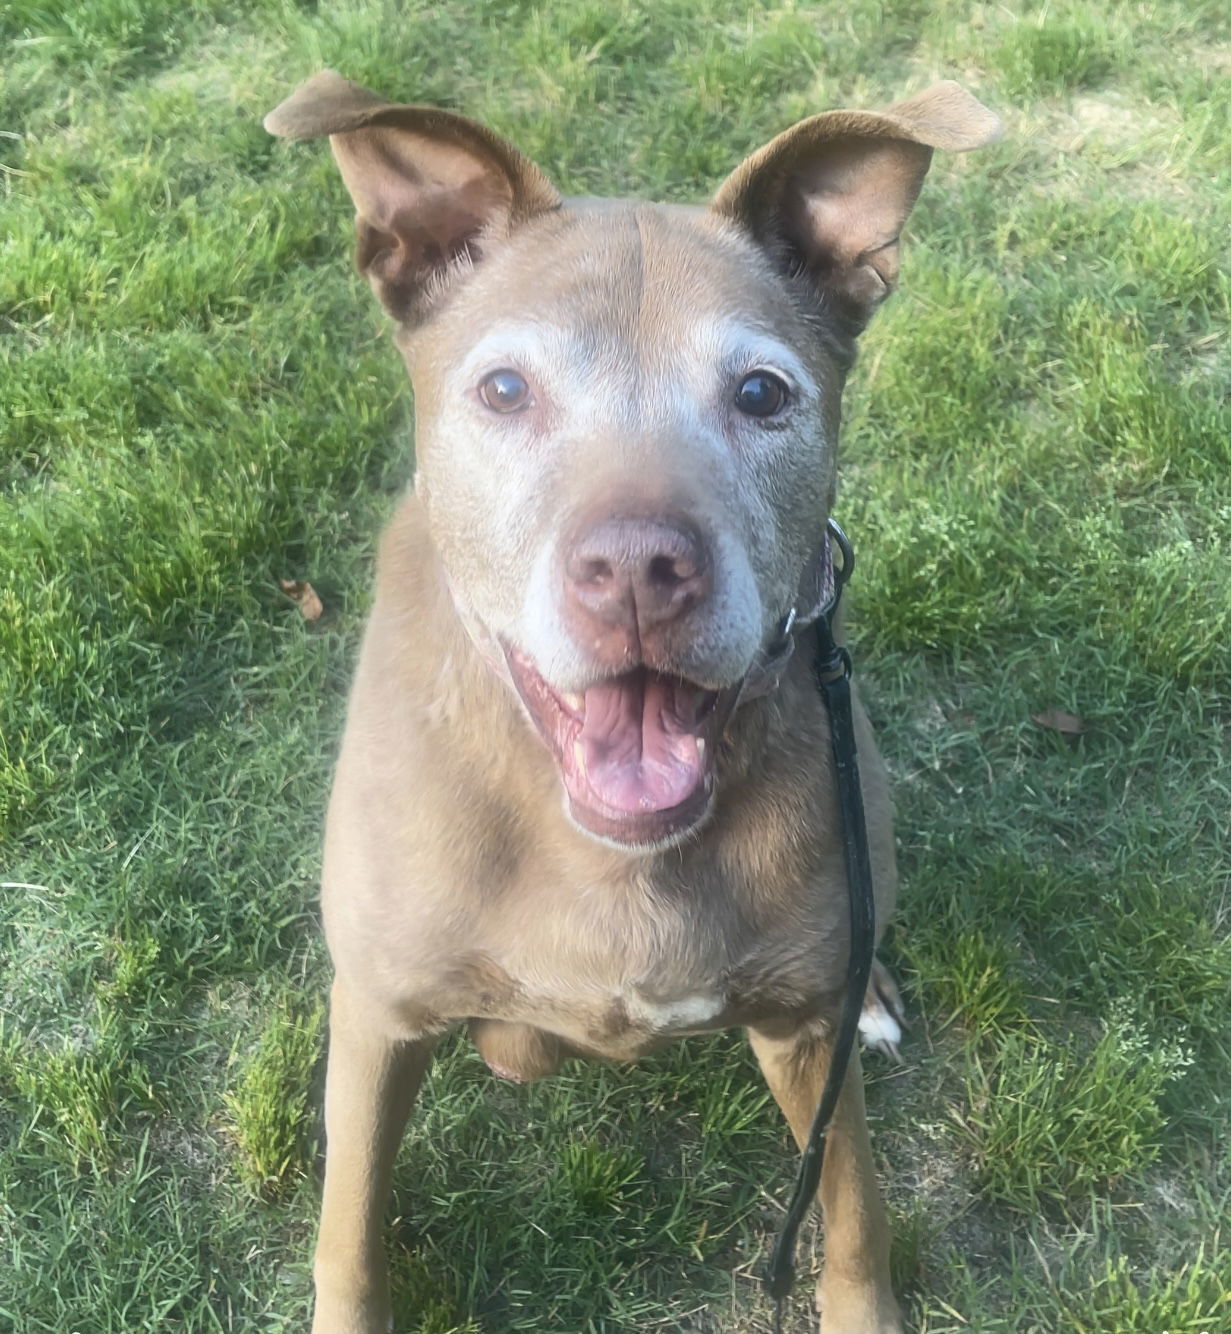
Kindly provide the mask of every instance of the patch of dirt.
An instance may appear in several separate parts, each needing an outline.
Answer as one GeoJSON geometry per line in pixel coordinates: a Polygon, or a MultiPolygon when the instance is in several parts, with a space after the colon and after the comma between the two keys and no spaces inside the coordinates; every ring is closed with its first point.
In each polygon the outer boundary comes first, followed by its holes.
{"type": "Polygon", "coordinates": [[[291,88],[283,77],[274,73],[280,69],[280,54],[275,44],[220,27],[187,57],[164,70],[150,82],[154,90],[189,93],[205,102],[225,102],[234,105],[245,105],[254,98],[258,101],[276,100],[278,87],[291,88]]]}
{"type": "Polygon", "coordinates": [[[1231,45],[1223,44],[1204,47],[1197,47],[1190,53],[1195,64],[1204,70],[1220,72],[1231,72],[1231,45]]]}
{"type": "Polygon", "coordinates": [[[1077,95],[1063,103],[1039,104],[1013,131],[1014,137],[1033,145],[1031,156],[1038,171],[1032,189],[1036,193],[1087,198],[1091,185],[1089,170],[1115,173],[1107,187],[1134,198],[1189,200],[1194,195],[1185,168],[1174,161],[1184,147],[1184,118],[1173,108],[1133,98],[1115,90],[1077,95]]]}
{"type": "Polygon", "coordinates": [[[1080,95],[1073,98],[1070,110],[1061,120],[1068,122],[1075,139],[1069,146],[1073,151],[1082,147],[1087,139],[1096,137],[1109,147],[1128,150],[1136,148],[1151,135],[1179,130],[1182,120],[1172,109],[1134,101],[1118,93],[1105,92],[1099,95],[1080,95]]]}

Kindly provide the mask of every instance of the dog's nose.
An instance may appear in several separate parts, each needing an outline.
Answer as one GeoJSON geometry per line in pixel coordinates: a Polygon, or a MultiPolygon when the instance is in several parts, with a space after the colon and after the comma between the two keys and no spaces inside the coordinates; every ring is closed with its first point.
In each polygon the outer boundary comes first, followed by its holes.
{"type": "Polygon", "coordinates": [[[709,597],[713,586],[712,565],[701,535],[687,522],[675,519],[611,518],[588,528],[574,540],[566,558],[565,575],[567,599],[584,620],[602,627],[636,633],[639,638],[682,617],[709,597]]]}

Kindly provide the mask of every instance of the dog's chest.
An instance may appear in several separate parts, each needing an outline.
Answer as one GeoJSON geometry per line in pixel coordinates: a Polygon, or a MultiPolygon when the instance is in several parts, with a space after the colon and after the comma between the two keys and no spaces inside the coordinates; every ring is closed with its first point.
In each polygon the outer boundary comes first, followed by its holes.
{"type": "Polygon", "coordinates": [[[750,940],[731,914],[699,911],[694,903],[663,904],[660,900],[634,910],[587,911],[568,908],[545,914],[519,933],[485,930],[449,965],[446,985],[434,989],[447,1019],[480,1018],[527,1025],[556,1035],[577,1049],[617,1059],[629,1058],[675,1037],[741,1025],[797,1006],[800,990],[798,960],[788,958],[782,946],[760,937],[750,940]]]}
{"type": "Polygon", "coordinates": [[[574,939],[553,948],[545,941],[539,949],[524,949],[515,944],[488,941],[484,949],[468,951],[450,966],[448,984],[438,992],[450,1019],[480,1017],[527,1024],[550,1031],[579,1046],[618,1056],[647,1042],[721,1026],[731,1003],[722,960],[698,958],[695,953],[656,954],[615,946],[595,951],[587,941],[574,939]]]}
{"type": "Polygon", "coordinates": [[[586,984],[577,981],[561,987],[537,986],[537,978],[524,987],[514,1008],[516,1018],[560,1035],[576,1045],[610,1056],[631,1056],[659,1040],[722,1027],[730,1000],[718,979],[692,979],[672,987],[650,979],[627,980],[622,986],[586,984]]]}
{"type": "Polygon", "coordinates": [[[727,995],[719,990],[698,990],[665,1000],[648,996],[635,986],[629,986],[614,997],[613,1008],[623,1011],[630,1026],[643,1028],[654,1034],[670,1035],[706,1027],[721,1015],[727,1007],[727,995]]]}

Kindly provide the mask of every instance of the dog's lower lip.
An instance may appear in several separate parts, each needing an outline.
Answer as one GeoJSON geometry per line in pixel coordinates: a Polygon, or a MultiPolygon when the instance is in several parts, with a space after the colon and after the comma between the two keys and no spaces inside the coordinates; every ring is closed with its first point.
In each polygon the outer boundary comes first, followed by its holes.
{"type": "Polygon", "coordinates": [[[648,815],[630,815],[624,812],[612,813],[595,806],[581,804],[569,793],[569,806],[572,819],[583,830],[606,841],[633,848],[665,844],[694,828],[708,812],[715,788],[712,774],[707,774],[701,787],[687,800],[674,807],[648,815]]]}

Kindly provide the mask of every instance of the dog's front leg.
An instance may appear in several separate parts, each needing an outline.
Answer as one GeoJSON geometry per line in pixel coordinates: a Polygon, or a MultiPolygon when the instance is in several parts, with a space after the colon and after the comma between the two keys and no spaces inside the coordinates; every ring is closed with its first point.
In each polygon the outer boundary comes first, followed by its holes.
{"type": "Polygon", "coordinates": [[[434,1039],[400,1040],[382,1031],[375,1015],[363,1007],[340,981],[335,981],[331,995],[330,1040],[325,1092],[326,1164],[322,1209],[314,1272],[316,1295],[313,1334],[387,1334],[391,1320],[388,1276],[383,1241],[383,1221],[392,1168],[405,1125],[430,1060],[434,1039]]]}
{"type": "MultiPolygon", "coordinates": [[[[902,1322],[889,1279],[889,1231],[877,1184],[866,1122],[861,1068],[857,1046],[852,1056],[827,1139],[820,1193],[823,1214],[825,1259],[816,1297],[822,1316],[822,1334],[902,1334],[902,1322]]],[[[786,1035],[750,1029],[750,1040],[772,1094],[780,1106],[801,1149],[806,1143],[831,1058],[832,1035],[806,1026],[786,1035]]]]}

